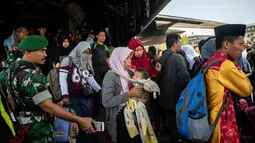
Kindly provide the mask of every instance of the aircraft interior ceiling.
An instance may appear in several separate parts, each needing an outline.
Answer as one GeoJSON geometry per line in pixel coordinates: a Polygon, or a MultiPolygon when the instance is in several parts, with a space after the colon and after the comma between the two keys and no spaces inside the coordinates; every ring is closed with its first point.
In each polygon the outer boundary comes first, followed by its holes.
{"type": "Polygon", "coordinates": [[[134,36],[135,36],[149,24],[152,20],[171,0],[100,0],[89,1],[81,0],[0,0],[0,27],[2,32],[1,39],[4,39],[7,35],[11,33],[12,29],[18,26],[25,26],[29,28],[36,28],[41,25],[46,26],[48,31],[52,31],[57,32],[57,29],[64,26],[70,27],[72,25],[73,30],[77,29],[82,26],[85,21],[92,29],[97,30],[104,28],[109,28],[109,34],[112,40],[112,45],[117,46],[126,45],[129,40],[134,36]]]}

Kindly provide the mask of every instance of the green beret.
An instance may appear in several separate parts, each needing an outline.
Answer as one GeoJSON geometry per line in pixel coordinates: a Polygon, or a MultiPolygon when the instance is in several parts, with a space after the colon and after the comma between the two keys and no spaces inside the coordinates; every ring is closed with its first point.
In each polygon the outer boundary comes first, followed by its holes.
{"type": "Polygon", "coordinates": [[[27,36],[26,38],[22,40],[18,46],[21,50],[26,51],[37,51],[42,49],[48,46],[48,41],[44,36],[32,35],[31,36],[27,36]]]}

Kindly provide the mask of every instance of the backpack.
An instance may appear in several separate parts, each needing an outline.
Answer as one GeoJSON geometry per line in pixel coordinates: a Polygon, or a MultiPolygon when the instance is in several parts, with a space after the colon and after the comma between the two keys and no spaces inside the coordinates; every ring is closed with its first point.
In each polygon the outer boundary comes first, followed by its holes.
{"type": "MultiPolygon", "coordinates": [[[[205,79],[205,75],[209,68],[214,64],[223,60],[219,58],[217,58],[213,60],[206,66],[204,65],[201,71],[188,83],[187,87],[183,90],[179,99],[176,105],[176,122],[178,130],[179,133],[189,140],[195,142],[208,142],[211,136],[212,135],[216,125],[218,122],[220,117],[223,110],[224,105],[228,106],[228,97],[224,100],[222,105],[216,118],[216,119],[212,125],[210,125],[208,120],[207,99],[205,79]]],[[[228,93],[227,96],[229,95],[228,93]]]]}
{"type": "Polygon", "coordinates": [[[200,72],[200,71],[202,67],[206,61],[207,60],[205,60],[200,57],[194,57],[194,61],[195,61],[190,74],[192,79],[193,78],[200,72]]]}
{"type": "MultiPolygon", "coordinates": [[[[59,81],[59,69],[57,68],[53,68],[49,73],[47,76],[47,78],[49,85],[49,89],[51,93],[53,98],[53,102],[58,102],[62,100],[62,94],[59,81]]],[[[69,71],[68,76],[70,75],[72,67],[73,61],[71,57],[69,56],[68,55],[69,61],[69,71]]],[[[69,77],[68,78],[69,80],[69,77]]]]}

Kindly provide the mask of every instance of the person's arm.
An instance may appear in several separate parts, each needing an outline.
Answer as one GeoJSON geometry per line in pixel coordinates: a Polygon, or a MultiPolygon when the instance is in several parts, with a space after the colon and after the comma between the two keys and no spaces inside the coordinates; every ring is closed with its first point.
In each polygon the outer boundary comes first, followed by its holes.
{"type": "Polygon", "coordinates": [[[61,89],[62,95],[63,96],[68,98],[69,96],[68,85],[68,81],[67,81],[68,79],[69,69],[70,71],[69,67],[70,69],[69,64],[69,58],[67,57],[63,59],[60,65],[59,70],[59,81],[61,89]]]}
{"type": "Polygon", "coordinates": [[[105,76],[103,81],[102,88],[102,102],[104,107],[107,108],[111,108],[119,105],[128,101],[128,93],[124,93],[120,95],[116,95],[115,86],[116,82],[114,78],[114,73],[110,72],[108,72],[105,76]]]}
{"type": "Polygon", "coordinates": [[[240,96],[241,96],[245,97],[250,95],[252,93],[253,87],[252,87],[250,82],[247,76],[241,70],[237,69],[237,68],[234,63],[228,60],[227,60],[222,63],[222,64],[219,71],[219,77],[218,79],[221,84],[228,89],[233,92],[240,96]]]}
{"type": "MultiPolygon", "coordinates": [[[[52,115],[64,120],[72,122],[78,123],[82,129],[88,133],[93,133],[96,131],[93,128],[92,123],[92,119],[90,118],[83,118],[75,115],[70,112],[66,111],[65,109],[58,105],[52,102],[51,98],[44,100],[43,101],[39,103],[39,105],[42,109],[44,111],[52,115]]],[[[48,96],[44,94],[51,94],[49,93],[43,92],[38,94],[42,94],[42,96],[48,96]]]]}
{"type": "Polygon", "coordinates": [[[24,90],[27,96],[32,98],[33,101],[35,105],[37,105],[42,108],[42,110],[55,116],[62,119],[78,123],[84,131],[91,133],[95,132],[91,124],[92,119],[90,118],[82,118],[75,115],[67,111],[60,106],[52,102],[52,96],[48,90],[47,84],[47,80],[45,76],[37,71],[33,71],[29,73],[24,77],[20,80],[23,81],[19,87],[22,90],[24,90]]]}
{"type": "MultiPolygon", "coordinates": [[[[182,89],[184,89],[187,85],[190,80],[190,75],[187,69],[186,64],[184,58],[179,55],[178,54],[178,58],[176,58],[176,70],[180,84],[182,89]]],[[[170,62],[169,60],[168,62],[170,62]]]]}
{"type": "Polygon", "coordinates": [[[67,79],[68,77],[68,73],[61,71],[59,73],[59,80],[62,96],[65,98],[69,98],[68,85],[67,79]]]}
{"type": "Polygon", "coordinates": [[[91,87],[97,92],[98,92],[102,89],[101,88],[94,78],[93,76],[90,76],[86,79],[88,79],[88,82],[91,87]]]}

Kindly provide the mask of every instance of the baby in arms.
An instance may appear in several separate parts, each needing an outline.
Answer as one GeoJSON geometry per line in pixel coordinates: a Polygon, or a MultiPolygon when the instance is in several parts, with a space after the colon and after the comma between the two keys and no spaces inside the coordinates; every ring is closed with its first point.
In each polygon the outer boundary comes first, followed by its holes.
{"type": "MultiPolygon", "coordinates": [[[[134,80],[148,79],[149,78],[149,74],[147,70],[143,68],[139,68],[134,72],[134,76],[131,78],[134,80]]],[[[144,91],[143,97],[142,95],[140,98],[133,97],[135,98],[132,99],[137,100],[145,104],[146,105],[150,104],[149,103],[150,97],[148,92],[144,91]]],[[[132,82],[132,84],[134,87],[143,88],[143,85],[137,82],[132,82]]]]}

